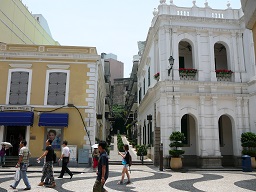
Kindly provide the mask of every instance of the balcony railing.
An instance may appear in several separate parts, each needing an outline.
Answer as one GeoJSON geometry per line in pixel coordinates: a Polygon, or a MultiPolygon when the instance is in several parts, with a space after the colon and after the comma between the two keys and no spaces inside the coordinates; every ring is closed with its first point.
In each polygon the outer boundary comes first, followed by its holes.
{"type": "Polygon", "coordinates": [[[192,69],[180,68],[179,70],[180,80],[196,80],[197,69],[192,69]]]}
{"type": "Polygon", "coordinates": [[[232,74],[220,74],[216,73],[217,81],[231,81],[232,79],[231,80],[232,74]]]}

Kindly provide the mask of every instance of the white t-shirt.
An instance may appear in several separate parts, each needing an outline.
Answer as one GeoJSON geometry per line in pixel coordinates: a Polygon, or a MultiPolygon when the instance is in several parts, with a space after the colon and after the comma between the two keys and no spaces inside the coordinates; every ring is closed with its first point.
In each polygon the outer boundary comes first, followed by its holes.
{"type": "Polygon", "coordinates": [[[69,157],[70,151],[69,152],[69,147],[65,146],[66,147],[63,147],[62,153],[64,156],[65,157],[69,157]]]}

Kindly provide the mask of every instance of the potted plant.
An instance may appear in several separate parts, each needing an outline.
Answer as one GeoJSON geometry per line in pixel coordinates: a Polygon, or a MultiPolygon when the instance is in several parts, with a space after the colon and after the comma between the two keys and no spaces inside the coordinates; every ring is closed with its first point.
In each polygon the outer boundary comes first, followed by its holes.
{"type": "Polygon", "coordinates": [[[160,73],[158,71],[155,75],[154,73],[154,79],[158,81],[160,77],[160,73]]]}
{"type": "Polygon", "coordinates": [[[195,76],[197,72],[197,69],[187,68],[179,68],[179,74],[185,76],[195,76]]]}
{"type": "Polygon", "coordinates": [[[230,77],[232,75],[233,71],[226,69],[217,69],[219,70],[215,70],[217,78],[218,77],[230,77]]]}
{"type": "Polygon", "coordinates": [[[252,168],[256,168],[256,164],[255,160],[256,154],[256,134],[251,132],[246,132],[241,134],[241,144],[243,148],[242,153],[244,155],[248,155],[252,158],[251,159],[252,168]]]}
{"type": "Polygon", "coordinates": [[[145,145],[140,145],[138,148],[137,152],[137,156],[140,156],[140,158],[142,162],[143,165],[143,163],[144,156],[148,155],[147,154],[147,149],[145,145]]]}
{"type": "Polygon", "coordinates": [[[183,147],[183,145],[182,141],[186,140],[184,134],[178,131],[175,131],[174,133],[173,131],[169,138],[171,142],[169,146],[171,147],[171,150],[169,150],[169,153],[171,157],[171,161],[170,164],[172,169],[178,169],[182,168],[182,164],[181,155],[182,155],[186,152],[185,151],[179,148],[183,147]]]}

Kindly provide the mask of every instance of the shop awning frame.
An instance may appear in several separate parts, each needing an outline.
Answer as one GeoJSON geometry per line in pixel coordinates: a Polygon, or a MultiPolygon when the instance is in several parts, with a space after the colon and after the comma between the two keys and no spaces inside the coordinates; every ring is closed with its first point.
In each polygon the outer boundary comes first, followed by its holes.
{"type": "Polygon", "coordinates": [[[39,122],[38,125],[41,126],[50,127],[48,126],[61,127],[68,127],[68,118],[69,114],[67,113],[41,113],[39,118],[39,122]]]}
{"type": "Polygon", "coordinates": [[[34,114],[33,112],[29,112],[25,111],[27,112],[0,112],[0,127],[1,125],[6,126],[33,126],[34,118],[34,114]]]}

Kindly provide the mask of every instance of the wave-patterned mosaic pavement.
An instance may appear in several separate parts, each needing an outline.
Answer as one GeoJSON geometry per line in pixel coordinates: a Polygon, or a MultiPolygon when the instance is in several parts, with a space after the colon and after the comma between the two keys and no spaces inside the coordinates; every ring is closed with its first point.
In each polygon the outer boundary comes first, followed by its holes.
{"type": "MultiPolygon", "coordinates": [[[[122,166],[116,165],[110,165],[110,175],[105,188],[110,192],[175,192],[182,191],[201,192],[205,191],[210,192],[243,192],[256,191],[256,172],[228,171],[196,171],[178,172],[166,171],[162,172],[158,171],[158,168],[151,166],[133,165],[132,168],[131,178],[132,183],[128,185],[117,185],[117,183],[120,179],[122,166]]],[[[97,174],[90,169],[84,173],[75,173],[73,178],[70,180],[68,175],[65,175],[63,180],[56,177],[60,174],[55,173],[55,177],[57,186],[55,189],[36,186],[40,181],[41,174],[38,169],[34,171],[31,167],[28,177],[32,187],[31,191],[45,191],[49,192],[54,191],[65,192],[69,192],[73,191],[78,192],[91,192],[97,174]]],[[[22,191],[25,186],[22,179],[16,190],[9,187],[13,180],[13,176],[14,172],[5,172],[1,169],[0,176],[0,192],[11,191],[22,191]]]]}

